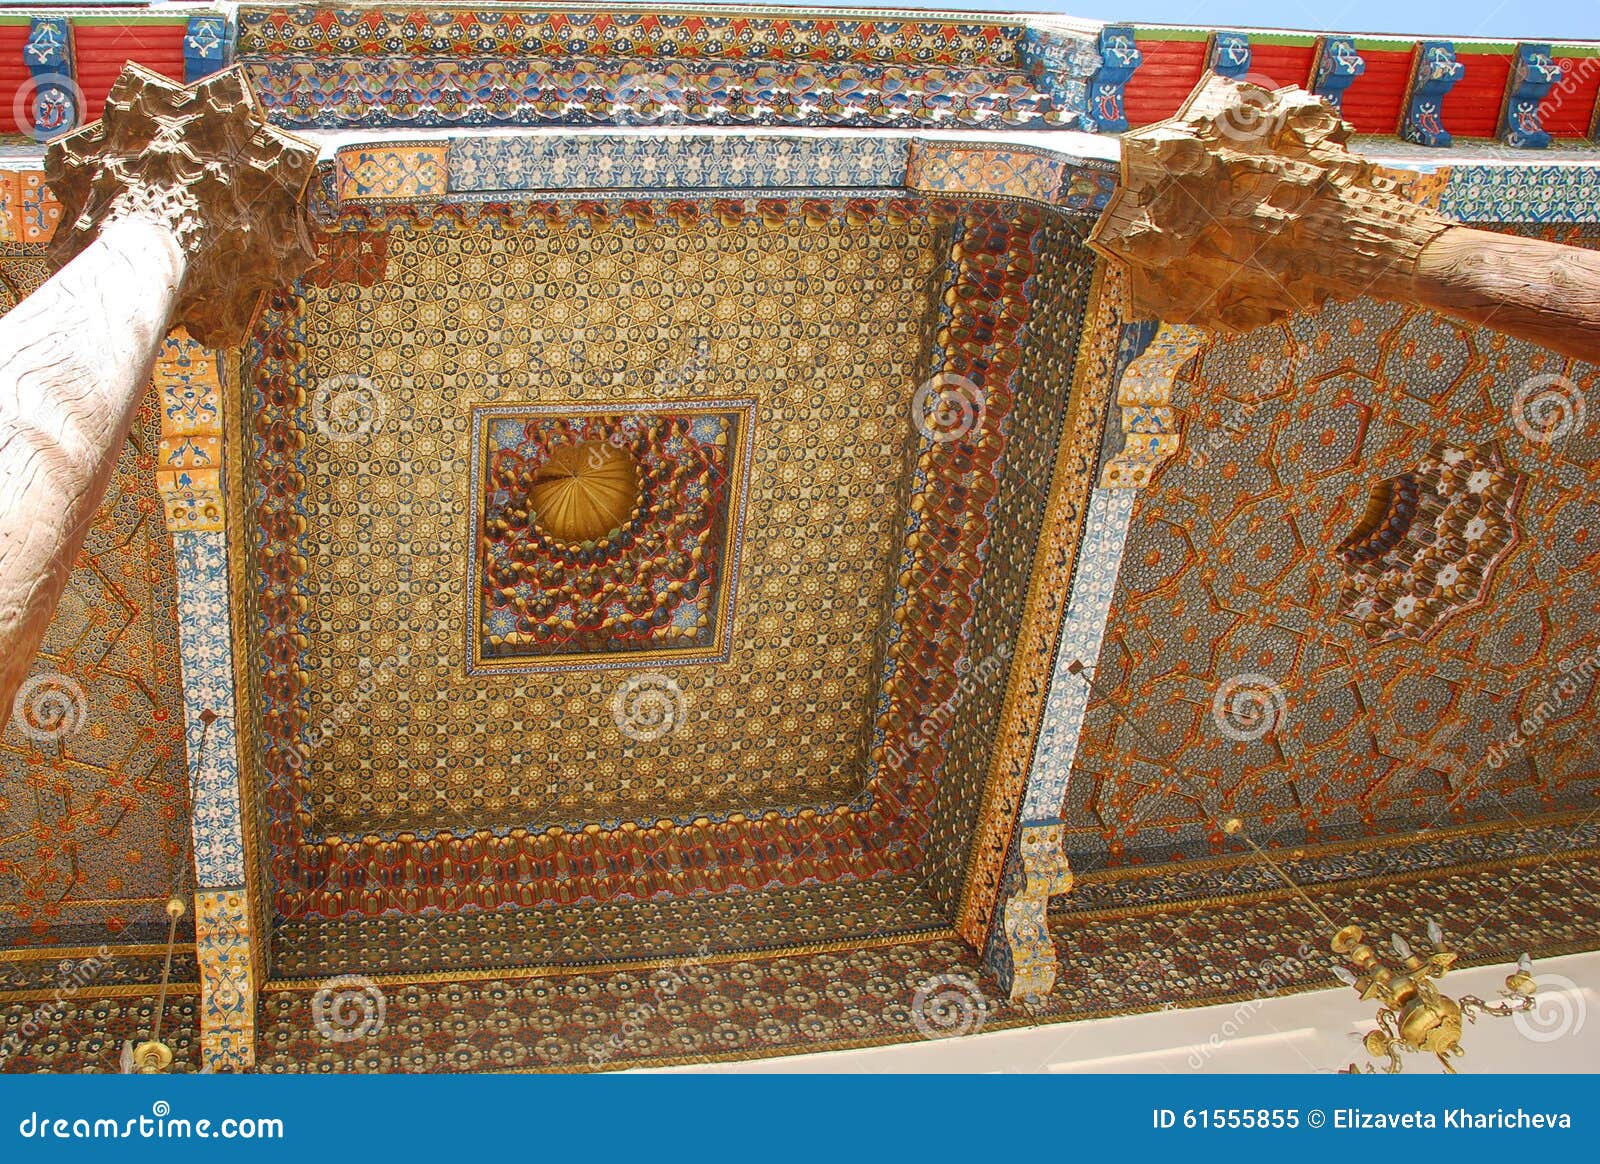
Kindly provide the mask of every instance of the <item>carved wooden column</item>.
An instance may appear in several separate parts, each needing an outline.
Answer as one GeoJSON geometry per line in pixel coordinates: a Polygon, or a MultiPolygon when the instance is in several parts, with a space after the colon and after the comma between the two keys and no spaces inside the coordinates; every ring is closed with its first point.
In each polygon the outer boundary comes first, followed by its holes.
{"type": "Polygon", "coordinates": [[[314,261],[300,199],[316,158],[314,147],[266,126],[240,70],[230,70],[185,88],[131,64],[113,86],[101,121],[52,142],[46,160],[48,181],[64,210],[53,244],[61,271],[0,321],[0,724],[2,728],[62,592],[150,377],[153,360],[171,324],[181,324],[208,348],[239,343],[264,292],[295,277],[314,261]]]}
{"type": "Polygon", "coordinates": [[[1600,361],[1600,252],[1467,228],[1402,197],[1392,176],[1345,147],[1353,131],[1328,104],[1299,88],[1267,89],[1211,74],[1199,84],[1175,117],[1123,136],[1122,181],[1088,241],[1099,252],[1131,267],[1135,305],[1156,318],[1231,332],[1247,331],[1335,301],[1365,296],[1427,308],[1590,361],[1600,361]]]}

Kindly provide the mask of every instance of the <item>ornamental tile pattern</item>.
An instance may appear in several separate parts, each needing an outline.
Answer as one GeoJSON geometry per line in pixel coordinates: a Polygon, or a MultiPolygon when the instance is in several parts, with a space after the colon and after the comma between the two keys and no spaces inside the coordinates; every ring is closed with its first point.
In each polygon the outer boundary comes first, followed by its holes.
{"type": "Polygon", "coordinates": [[[0,748],[0,946],[80,944],[125,940],[149,926],[167,930],[162,905],[171,889],[189,884],[188,803],[175,567],[154,473],[161,429],[153,393],[138,410],[132,437],[116,464],[106,498],[91,527],[0,748]]]}
{"type": "MultiPolygon", "coordinates": [[[[165,962],[165,931],[163,927],[160,945],[130,945],[9,950],[0,957],[0,992],[49,992],[62,985],[91,977],[96,987],[159,986],[165,962]],[[106,957],[102,949],[115,956],[106,957]]],[[[182,984],[196,983],[198,979],[191,941],[180,921],[177,944],[174,950],[170,982],[182,984]]]]}
{"type": "MultiPolygon", "coordinates": [[[[1089,508],[1110,393],[1125,361],[1121,343],[1128,324],[1127,286],[1120,276],[1101,267],[1091,281],[1070,257],[1083,236],[1061,219],[1047,219],[1041,250],[1043,261],[1036,287],[1076,287],[1079,294],[1043,293],[1028,326],[1033,348],[1024,364],[1022,400],[1047,387],[1071,384],[1059,430],[1044,422],[1056,479],[1047,487],[1041,472],[1026,487],[1050,490],[1038,532],[1011,525],[1032,560],[1030,584],[1023,590],[997,591],[980,625],[1003,625],[1003,619],[1019,619],[1007,696],[992,735],[980,720],[964,725],[959,741],[976,752],[987,744],[989,751],[976,759],[990,774],[981,805],[968,809],[968,799],[952,795],[941,805],[956,841],[953,849],[961,858],[935,856],[928,870],[961,888],[949,891],[960,934],[977,949],[986,948],[1026,793],[1061,626],[1089,508]]],[[[937,892],[944,892],[945,880],[934,880],[937,892]]]]}
{"type": "Polygon", "coordinates": [[[453,139],[448,150],[450,190],[460,193],[522,190],[621,189],[895,188],[905,184],[908,139],[885,137],[781,137],[754,133],[737,137],[629,136],[584,136],[575,149],[573,141],[546,137],[473,137],[453,139]]]}
{"type": "Polygon", "coordinates": [[[441,142],[359,145],[339,148],[335,157],[337,195],[340,201],[364,200],[379,201],[441,196],[446,192],[449,174],[448,143],[441,142]]]}
{"type": "Polygon", "coordinates": [[[45,185],[43,171],[28,169],[0,169],[0,243],[43,244],[51,239],[60,217],[61,205],[45,185]]]}
{"type": "Polygon", "coordinates": [[[220,531],[177,531],[172,534],[179,586],[178,614],[184,689],[187,752],[191,760],[192,825],[195,866],[199,885],[207,888],[243,884],[245,863],[238,783],[238,754],[225,535],[220,531]]]}
{"type": "MultiPolygon", "coordinates": [[[[267,841],[273,853],[279,910],[296,917],[309,905],[315,913],[376,913],[384,910],[466,909],[577,900],[588,894],[601,901],[624,901],[634,895],[720,892],[801,883],[806,880],[892,876],[920,857],[923,833],[927,851],[950,854],[941,858],[941,876],[959,878],[960,860],[953,855],[964,847],[976,820],[976,797],[982,780],[949,779],[952,795],[935,805],[940,773],[983,769],[989,762],[981,741],[991,729],[983,723],[998,712],[1001,684],[956,701],[960,715],[974,717],[974,739],[961,741],[948,757],[942,747],[918,750],[911,762],[926,767],[928,778],[913,783],[918,795],[905,802],[886,781],[902,780],[908,753],[882,747],[878,734],[908,723],[895,699],[909,700],[908,707],[942,706],[956,690],[952,659],[926,653],[898,654],[899,632],[874,626],[857,627],[894,660],[894,676],[874,727],[873,760],[879,773],[865,786],[866,796],[834,809],[765,810],[759,819],[729,817],[727,821],[688,815],[632,832],[618,830],[613,816],[592,840],[554,828],[535,832],[520,823],[555,796],[540,784],[549,780],[548,772],[504,796],[486,769],[461,767],[461,787],[474,801],[500,796],[499,808],[510,829],[500,833],[481,831],[490,818],[472,806],[465,817],[480,831],[468,836],[459,831],[425,839],[365,832],[384,818],[363,812],[348,818],[358,822],[364,836],[317,840],[338,814],[329,815],[330,795],[391,795],[381,782],[383,764],[395,750],[416,747],[416,739],[395,739],[370,726],[386,714],[399,714],[397,699],[407,704],[403,719],[412,724],[427,722],[434,737],[447,738],[448,725],[458,716],[476,717],[470,704],[446,706],[425,722],[415,704],[419,692],[405,675],[417,673],[418,645],[431,633],[425,626],[391,639],[366,631],[389,617],[382,593],[349,605],[352,617],[360,610],[360,621],[351,623],[348,644],[338,643],[331,658],[366,658],[367,664],[337,670],[337,681],[356,685],[342,698],[323,701],[315,687],[301,688],[314,698],[309,706],[299,703],[295,671],[280,672],[273,665],[259,678],[268,713],[263,717],[265,777],[269,781],[267,841]],[[292,800],[284,782],[304,766],[315,775],[320,764],[325,783],[308,785],[323,805],[306,813],[308,802],[299,791],[292,800]],[[373,747],[357,747],[349,768],[334,756],[343,735],[373,730],[373,747]],[[434,867],[452,872],[444,884],[421,871],[434,867]],[[324,728],[308,734],[306,727],[320,716],[324,728]],[[316,886],[306,898],[299,886],[316,886]]],[[[983,580],[946,577],[951,550],[939,551],[939,569],[918,565],[916,549],[895,574],[928,581],[946,599],[936,604],[895,596],[889,610],[933,624],[905,637],[905,643],[962,643],[962,635],[940,632],[939,620],[949,620],[952,629],[975,618],[974,610],[994,609],[1000,617],[984,620],[989,641],[967,645],[979,659],[995,654],[1014,633],[1021,597],[1030,575],[1043,491],[1022,484],[1058,441],[1086,279],[1080,229],[1041,224],[1040,219],[998,202],[934,208],[933,215],[892,200],[623,203],[618,211],[601,204],[543,205],[512,211],[491,207],[486,213],[453,206],[401,214],[384,211],[387,230],[384,296],[458,287],[461,279],[418,278],[417,265],[465,240],[466,261],[488,269],[484,246],[492,252],[507,213],[516,216],[519,239],[552,239],[527,245],[589,247],[588,238],[621,239],[632,233],[648,240],[682,230],[662,217],[702,216],[700,229],[714,237],[751,231],[750,223],[759,219],[760,230],[804,238],[812,232],[843,239],[837,232],[848,217],[855,241],[851,245],[878,246],[877,240],[906,230],[933,238],[932,232],[955,228],[976,265],[961,273],[954,297],[939,293],[956,305],[942,326],[954,337],[994,326],[995,357],[980,347],[954,344],[943,356],[943,374],[972,379],[985,388],[987,423],[979,436],[954,441],[925,439],[910,480],[912,490],[931,489],[945,466],[1005,464],[1000,493],[1007,507],[997,512],[1016,514],[1017,521],[994,519],[995,547],[983,580]],[[1024,303],[1037,255],[1049,255],[1055,272],[1038,284],[1043,313],[1037,340],[1029,340],[1038,366],[1023,374],[1046,389],[1018,392],[1009,382],[1018,373],[1016,345],[1001,342],[1007,328],[1019,328],[1025,316],[1008,306],[1004,316],[986,314],[1000,305],[1024,303]],[[1014,466],[998,459],[1004,440],[1023,450],[1014,466]],[[949,598],[948,587],[977,585],[977,599],[949,598]],[[1028,412],[1006,417],[1027,400],[1028,412]],[[1047,227],[1055,235],[1037,237],[1047,227]]],[[[298,451],[316,443],[332,460],[316,463],[318,472],[328,472],[333,500],[371,496],[362,511],[383,519],[399,513],[402,494],[411,529],[420,515],[457,513],[465,507],[444,505],[449,467],[391,496],[390,486],[370,474],[398,453],[387,434],[398,430],[381,422],[386,417],[408,424],[409,439],[432,442],[426,455],[430,465],[445,447],[455,447],[442,429],[435,435],[432,427],[446,418],[437,405],[422,406],[405,391],[395,392],[381,362],[385,358],[408,359],[412,386],[429,384],[440,372],[427,363],[436,345],[403,342],[375,346],[373,359],[335,362],[321,352],[321,327],[308,327],[323,310],[332,314],[335,335],[351,334],[335,315],[343,310],[358,329],[368,316],[381,327],[392,309],[380,305],[373,312],[355,311],[357,293],[346,284],[330,284],[339,295],[322,296],[320,286],[274,302],[250,366],[258,368],[256,407],[261,414],[248,422],[259,435],[258,476],[251,488],[265,540],[250,553],[268,588],[253,600],[266,641],[257,654],[275,659],[274,628],[294,607],[281,599],[308,583],[304,553],[285,554],[276,547],[285,535],[297,537],[294,524],[280,524],[272,512],[282,488],[297,490],[311,462],[298,451]],[[352,376],[365,377],[368,396],[356,415],[369,423],[372,449],[326,448],[313,415],[321,387],[349,387],[352,376]]],[[[526,367],[478,370],[469,357],[457,372],[482,400],[528,397],[527,383],[552,396],[570,395],[569,389],[587,384],[602,398],[627,399],[658,379],[651,370],[617,359],[604,346],[604,331],[559,334],[564,324],[553,320],[555,330],[531,343],[533,337],[510,339],[500,349],[506,359],[524,358],[526,367]]],[[[944,508],[987,496],[996,488],[980,476],[960,479],[960,488],[940,486],[940,510],[912,509],[913,528],[930,535],[920,541],[930,552],[953,535],[964,555],[978,552],[990,522],[965,522],[952,526],[944,508]]],[[[681,346],[689,351],[674,359],[670,342],[658,359],[681,372],[691,398],[714,399],[730,370],[737,371],[750,358],[734,346],[730,365],[718,338],[727,335],[713,317],[709,348],[702,352],[686,331],[681,346]]],[[[808,458],[833,455],[829,451],[865,439],[864,422],[827,417],[792,448],[806,448],[808,458]]],[[[350,577],[381,576],[391,563],[407,563],[410,606],[430,591],[415,586],[416,553],[372,554],[350,577]]],[[[767,359],[813,359],[837,346],[823,330],[821,349],[808,331],[797,333],[799,341],[747,365],[771,377],[767,359]]],[[[848,254],[816,268],[819,275],[846,281],[815,294],[844,295],[852,305],[867,285],[857,287],[856,263],[848,254]]],[[[601,733],[616,732],[608,697],[615,683],[588,686],[597,693],[593,716],[583,719],[571,715],[570,692],[563,723],[585,731],[585,722],[601,733]]],[[[886,543],[878,537],[860,538],[858,547],[823,554],[831,572],[863,569],[862,551],[886,543]]],[[[340,517],[320,502],[306,509],[316,529],[332,521],[316,544],[344,545],[340,517]]],[[[884,330],[877,313],[908,311],[906,299],[868,297],[869,311],[851,308],[853,319],[872,319],[876,343],[884,330]]],[[[404,791],[418,806],[438,805],[456,778],[409,783],[404,791]]],[[[422,313],[432,312],[453,326],[478,327],[467,304],[465,310],[420,307],[422,313]]],[[[675,299],[676,306],[660,309],[650,303],[646,316],[650,320],[672,319],[675,312],[694,311],[693,296],[675,299]]],[[[830,696],[821,713],[807,712],[802,720],[814,734],[840,706],[837,698],[830,696]]],[[[634,774],[661,753],[643,748],[632,748],[628,768],[634,774]]],[[[912,288],[926,287],[927,303],[938,288],[932,269],[921,267],[912,288]]],[[[788,529],[803,511],[786,507],[776,526],[763,517],[760,529],[788,529]]],[[[692,709],[719,698],[715,690],[685,688],[692,709]]],[[[746,717],[767,705],[735,695],[733,725],[746,708],[746,717]]],[[[925,375],[912,369],[892,377],[905,393],[925,375]]],[[[542,688],[529,710],[537,724],[541,709],[557,705],[542,688]]],[[[804,369],[778,375],[775,384],[805,383],[812,374],[804,369]]],[[[575,805],[594,803],[592,792],[574,785],[575,805]]],[[[902,501],[883,511],[898,521],[908,520],[902,501]]],[[[757,452],[751,507],[756,505],[762,453],[757,452]]],[[[517,309],[513,300],[495,308],[496,323],[517,309]]],[[[662,281],[676,292],[680,286],[698,286],[697,278],[662,281]]],[[[715,773],[691,766],[683,771],[692,781],[715,773]]],[[[319,619],[308,627],[314,637],[334,625],[319,619]]],[[[809,278],[808,257],[790,268],[809,278]]],[[[876,488],[897,474],[870,474],[876,488]]],[[[844,397],[863,407],[861,391],[854,388],[844,397]]],[[[902,324],[921,319],[921,312],[911,307],[902,324]]],[[[620,297],[593,295],[595,304],[611,303],[620,297]]],[[[850,526],[829,525],[849,540],[850,526]]],[[[324,666],[315,652],[310,675],[324,666]]],[[[463,763],[468,763],[482,745],[474,743],[463,763]]],[[[635,364],[649,352],[633,347],[635,364]]],[[[804,512],[820,519],[814,500],[804,512]]],[[[584,779],[592,781],[594,766],[585,766],[584,779]]],[[[336,619],[345,618],[337,604],[330,608],[336,619]]],[[[356,216],[347,228],[372,218],[356,216]]],[[[859,356],[844,363],[861,369],[859,356]]],[[[881,262],[864,266],[866,270],[880,271],[881,262]]],[[[899,417],[909,435],[908,413],[899,417]]],[[[698,247],[702,243],[675,243],[677,247],[698,247]]],[[[433,622],[442,606],[433,602],[433,622]]]]}
{"type": "MultiPolygon", "coordinates": [[[[297,424],[305,450],[305,549],[320,568],[286,575],[311,604],[307,725],[332,717],[341,722],[306,756],[307,810],[325,833],[545,825],[591,810],[597,819],[657,820],[850,798],[862,788],[865,716],[880,648],[859,609],[881,606],[902,512],[909,414],[901,402],[922,374],[941,229],[908,215],[857,234],[835,209],[810,226],[795,206],[767,225],[757,216],[731,224],[630,211],[598,218],[561,209],[508,227],[476,214],[461,230],[397,223],[389,232],[386,280],[371,287],[309,288],[293,323],[310,356],[290,368],[302,403],[279,412],[272,379],[261,424],[297,424]],[[571,400],[584,406],[724,399],[755,393],[763,411],[751,473],[748,521],[764,535],[749,551],[735,685],[711,671],[677,671],[689,719],[669,740],[642,743],[620,734],[610,704],[626,678],[603,670],[491,683],[465,675],[467,633],[460,584],[476,539],[470,514],[470,403],[571,400]],[[341,396],[372,394],[372,431],[356,440],[329,434],[341,396]],[[828,293],[833,277],[859,280],[859,298],[828,293]],[[807,724],[803,746],[783,724],[796,715],[807,724]],[[718,727],[742,709],[737,741],[718,727]],[[516,712],[503,720],[484,711],[490,700],[516,712]],[[366,698],[357,692],[369,672],[381,678],[366,698]],[[439,774],[421,785],[404,774],[425,769],[439,774]],[[436,681],[436,664],[460,676],[436,681]],[[398,729],[427,720],[426,734],[398,729]],[[344,661],[366,658],[366,674],[344,661]]],[[[292,568],[271,524],[261,567],[269,580],[292,568]]]]}
{"type": "MultiPolygon", "coordinates": [[[[57,1006],[44,999],[0,999],[0,1045],[14,1034],[21,1044],[8,1058],[0,1053],[0,1072],[119,1073],[123,1041],[148,1037],[152,1028],[160,994],[157,989],[144,989],[132,994],[95,997],[89,990],[57,1006]],[[42,1007],[50,1018],[38,1035],[23,1037],[29,1020],[39,1015],[42,1007]]],[[[199,999],[196,987],[179,985],[169,990],[163,1015],[163,1040],[174,1050],[173,1072],[188,1073],[199,1071],[199,999]]]]}
{"type": "MultiPolygon", "coordinates": [[[[1375,841],[1371,837],[1279,853],[1277,858],[1286,872],[1299,884],[1324,884],[1410,874],[1487,862],[1534,858],[1558,852],[1600,849],[1600,821],[1578,814],[1567,814],[1551,823],[1509,827],[1497,823],[1375,841]]],[[[1276,893],[1283,885],[1276,873],[1246,852],[1227,857],[1164,865],[1126,866],[1089,872],[1078,878],[1071,894],[1056,901],[1055,908],[1062,912],[1130,910],[1199,899],[1276,893]]]]}
{"type": "MultiPolygon", "coordinates": [[[[1047,994],[1020,1004],[1003,997],[965,943],[942,938],[868,945],[840,951],[731,959],[697,956],[621,970],[583,969],[555,975],[482,974],[370,984],[385,997],[383,1026],[341,1042],[319,1036],[309,1017],[316,984],[265,990],[260,1010],[261,1070],[327,1072],[533,1070],[579,1071],[829,1050],[919,1039],[912,1012],[917,995],[949,986],[966,994],[973,1029],[991,1030],[1257,997],[1264,991],[1322,988],[1335,984],[1320,951],[1325,937],[1300,903],[1272,895],[1243,901],[1178,905],[1127,914],[1051,916],[1050,938],[1066,954],[1061,974],[1047,994]]],[[[1600,871],[1592,854],[1395,879],[1395,883],[1318,889],[1329,913],[1419,930],[1427,915],[1447,916],[1470,964],[1504,961],[1507,950],[1529,949],[1536,958],[1591,947],[1600,935],[1600,871]]]]}
{"type": "Polygon", "coordinates": [[[616,412],[616,406],[498,406],[473,409],[473,605],[470,629],[473,671],[518,666],[527,670],[724,661],[729,653],[729,611],[736,598],[745,486],[753,444],[756,402],[643,403],[616,412]],[[555,521],[573,528],[546,528],[555,521]]]}
{"type": "Polygon", "coordinates": [[[1059,107],[1058,101],[1083,98],[1034,77],[1017,53],[1021,27],[971,21],[767,17],[756,14],[560,13],[518,10],[277,8],[245,6],[238,13],[237,54],[271,118],[289,127],[587,124],[705,124],[1065,126],[1082,121],[1083,109],[1059,107]]]}
{"type": "Polygon", "coordinates": [[[156,485],[162,497],[167,525],[173,531],[219,531],[223,528],[221,391],[215,355],[179,329],[166,337],[158,352],[151,376],[160,394],[161,438],[157,448],[156,485]]]}
{"type": "Polygon", "coordinates": [[[1089,693],[1085,680],[1067,669],[1075,662],[1082,662],[1089,678],[1093,678],[1122,556],[1135,496],[1130,490],[1096,488],[1091,496],[1089,511],[1056,656],[1023,809],[1024,821],[1052,820],[1061,812],[1089,693]]]}
{"type": "Polygon", "coordinates": [[[1215,828],[1216,814],[1240,815],[1263,843],[1294,845],[1547,813],[1592,802],[1596,785],[1593,663],[1600,636],[1591,586],[1600,486],[1592,467],[1595,423],[1579,406],[1598,378],[1595,370],[1499,335],[1470,331],[1426,313],[1362,301],[1213,345],[1178,385],[1186,448],[1137,500],[1096,676],[1111,701],[1145,728],[1142,740],[1098,696],[1090,702],[1069,785],[1067,850],[1077,871],[1213,856],[1231,851],[1215,828]],[[1457,448],[1498,446],[1506,468],[1522,477],[1523,497],[1510,513],[1517,537],[1487,581],[1480,604],[1438,622],[1429,638],[1373,641],[1343,613],[1341,542],[1361,525],[1376,487],[1415,470],[1440,443],[1457,448]],[[1175,763],[1203,786],[1211,803],[1200,806],[1168,774],[1175,763]]]}
{"type": "Polygon", "coordinates": [[[251,970],[249,905],[243,888],[199,891],[196,895],[196,957],[200,974],[200,1027],[201,1057],[206,1070],[224,1072],[250,1070],[255,1062],[256,994],[251,970]]]}
{"type": "Polygon", "coordinates": [[[273,930],[272,967],[275,978],[317,980],[333,974],[401,975],[515,970],[520,967],[578,967],[634,961],[646,950],[653,956],[747,954],[828,943],[881,941],[887,934],[915,937],[948,932],[948,917],[914,875],[738,893],[616,901],[600,906],[584,902],[466,914],[391,915],[379,918],[279,918],[273,930]]]}
{"type": "Polygon", "coordinates": [[[1477,605],[1492,582],[1495,568],[1514,545],[1517,526],[1516,508],[1526,478],[1508,466],[1504,454],[1494,444],[1463,447],[1440,440],[1412,470],[1375,483],[1362,521],[1335,549],[1345,567],[1339,598],[1341,614],[1359,624],[1369,639],[1384,641],[1400,637],[1425,638],[1443,620],[1477,605]]]}
{"type": "Polygon", "coordinates": [[[913,145],[907,169],[906,183],[909,188],[935,192],[987,194],[1050,203],[1060,186],[1066,163],[1060,156],[1018,148],[964,146],[917,141],[913,145]]]}
{"type": "Polygon", "coordinates": [[[1469,223],[1525,222],[1550,223],[1600,223],[1600,168],[1590,165],[1561,164],[1496,166],[1456,162],[1450,166],[1450,181],[1438,205],[1443,214],[1469,223]]]}

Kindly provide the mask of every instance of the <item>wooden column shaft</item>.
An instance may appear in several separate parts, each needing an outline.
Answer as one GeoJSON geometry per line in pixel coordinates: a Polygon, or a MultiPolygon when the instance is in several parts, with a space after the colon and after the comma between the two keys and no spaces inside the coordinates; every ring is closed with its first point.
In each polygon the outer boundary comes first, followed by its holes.
{"type": "Polygon", "coordinates": [[[1505,332],[1578,359],[1600,364],[1600,253],[1541,240],[1455,226],[1431,240],[1418,258],[1409,282],[1411,299],[1440,313],[1505,332]]]}
{"type": "Polygon", "coordinates": [[[152,364],[176,304],[188,262],[170,228],[144,217],[126,217],[109,223],[78,257],[0,320],[0,728],[9,721],[14,695],[25,679],[109,483],[137,409],[148,388],[152,364]]]}
{"type": "Polygon", "coordinates": [[[292,281],[316,261],[301,199],[317,155],[315,147],[267,125],[238,66],[186,87],[129,62],[108,93],[101,120],[52,141],[46,154],[46,177],[63,210],[51,247],[60,272],[0,321],[0,728],[4,727],[104,494],[161,344],[173,322],[182,323],[199,342],[216,349],[241,342],[264,292],[292,281]]]}

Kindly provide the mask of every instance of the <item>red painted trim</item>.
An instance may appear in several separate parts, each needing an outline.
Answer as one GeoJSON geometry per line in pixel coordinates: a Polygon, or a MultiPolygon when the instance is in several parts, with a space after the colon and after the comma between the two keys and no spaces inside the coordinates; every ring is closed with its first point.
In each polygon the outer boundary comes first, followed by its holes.
{"type": "Polygon", "coordinates": [[[1251,44],[1251,77],[1259,83],[1271,82],[1273,88],[1289,85],[1307,87],[1314,61],[1314,46],[1251,44]]]}
{"type": "Polygon", "coordinates": [[[32,76],[22,55],[31,28],[26,24],[0,25],[0,132],[15,133],[25,132],[25,126],[19,125],[15,115],[16,99],[32,76]]]}
{"type": "Polygon", "coordinates": [[[1445,96],[1441,112],[1444,125],[1454,137],[1493,138],[1497,132],[1500,114],[1504,106],[1512,65],[1512,56],[1497,54],[1471,54],[1458,51],[1456,60],[1464,66],[1463,76],[1445,96]]]}
{"type": "Polygon", "coordinates": [[[1552,87],[1540,106],[1542,126],[1554,137],[1583,139],[1587,137],[1600,95],[1600,57],[1572,58],[1555,57],[1556,61],[1566,66],[1562,80],[1552,87]]]}
{"type": "Polygon", "coordinates": [[[107,93],[126,63],[131,60],[181,83],[184,78],[183,42],[185,31],[184,25],[74,25],[77,78],[85,97],[84,123],[100,118],[107,93]]]}
{"type": "Polygon", "coordinates": [[[1171,117],[1193,89],[1204,71],[1206,44],[1202,41],[1135,41],[1144,58],[1125,88],[1125,114],[1131,126],[1150,124],[1171,117]]]}
{"type": "Polygon", "coordinates": [[[1364,73],[1356,78],[1344,94],[1342,108],[1344,117],[1358,132],[1394,135],[1398,132],[1415,53],[1409,49],[1392,51],[1359,50],[1365,65],[1364,73]]]}

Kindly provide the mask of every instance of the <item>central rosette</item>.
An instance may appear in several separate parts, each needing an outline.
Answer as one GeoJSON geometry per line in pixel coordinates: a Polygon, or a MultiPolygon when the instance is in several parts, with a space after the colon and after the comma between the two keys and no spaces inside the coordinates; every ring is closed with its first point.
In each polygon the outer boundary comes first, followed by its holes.
{"type": "Polygon", "coordinates": [[[487,423],[481,558],[479,658],[486,660],[712,648],[716,636],[729,528],[727,513],[740,413],[643,411],[630,415],[540,413],[497,417],[487,423]]]}
{"type": "Polygon", "coordinates": [[[534,525],[553,539],[573,543],[603,542],[631,521],[641,500],[640,476],[631,451],[606,441],[590,440],[552,450],[543,465],[537,469],[526,497],[534,525]]]}

